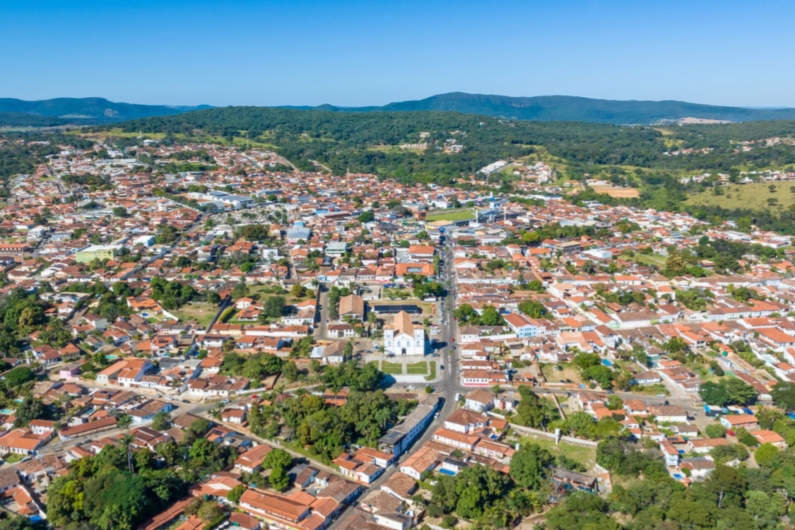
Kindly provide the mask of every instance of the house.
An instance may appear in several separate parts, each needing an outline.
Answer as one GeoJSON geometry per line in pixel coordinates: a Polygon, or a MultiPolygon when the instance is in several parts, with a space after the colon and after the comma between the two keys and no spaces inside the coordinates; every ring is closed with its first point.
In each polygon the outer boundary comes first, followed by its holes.
{"type": "Polygon", "coordinates": [[[342,323],[338,324],[329,324],[327,327],[327,333],[330,338],[352,338],[356,336],[355,328],[351,325],[346,323],[342,323]]]}
{"type": "Polygon", "coordinates": [[[715,464],[711,457],[695,457],[683,459],[680,465],[680,469],[686,469],[690,470],[690,475],[691,479],[705,479],[715,468],[715,464]]]}
{"type": "Polygon", "coordinates": [[[553,469],[552,479],[553,483],[568,490],[573,490],[584,491],[590,493],[598,493],[598,482],[596,478],[580,473],[566,470],[559,468],[553,469]]]}
{"type": "Polygon", "coordinates": [[[266,456],[272,450],[271,446],[265,444],[261,444],[250,449],[239,456],[235,461],[234,467],[242,472],[249,473],[253,473],[259,471],[266,456]]]}
{"type": "Polygon", "coordinates": [[[741,427],[747,430],[755,430],[758,426],[758,420],[754,415],[748,414],[737,414],[735,415],[725,415],[720,418],[720,423],[729,430],[733,431],[741,427]]]}
{"type": "Polygon", "coordinates": [[[325,365],[337,365],[343,363],[345,360],[345,341],[335,341],[321,346],[315,346],[312,350],[310,357],[312,359],[318,359],[325,365]]]}
{"type": "Polygon", "coordinates": [[[114,384],[127,387],[133,386],[140,381],[144,376],[152,367],[151,362],[145,359],[130,358],[119,361],[98,373],[96,379],[98,383],[106,384],[114,384]]]}
{"type": "Polygon", "coordinates": [[[720,446],[728,446],[732,444],[727,438],[708,438],[704,439],[696,438],[692,438],[688,440],[687,445],[690,451],[701,454],[707,454],[714,448],[720,446]]]}
{"type": "Polygon", "coordinates": [[[519,338],[529,338],[534,337],[538,334],[539,328],[528,318],[518,313],[511,313],[504,315],[504,319],[508,325],[519,338]]]}
{"type": "Polygon", "coordinates": [[[425,354],[425,331],[423,326],[413,324],[411,316],[406,311],[401,311],[395,315],[393,325],[385,327],[383,331],[384,335],[384,350],[387,355],[414,356],[421,356],[425,354]]]}
{"type": "Polygon", "coordinates": [[[340,318],[348,317],[355,320],[363,321],[365,314],[365,305],[363,297],[351,294],[350,295],[342,297],[339,302],[339,314],[340,318]]]}
{"type": "Polygon", "coordinates": [[[495,395],[491,391],[483,389],[477,389],[470,392],[466,395],[464,408],[468,410],[480,413],[485,413],[493,407],[495,395]]]}
{"type": "Polygon", "coordinates": [[[673,423],[687,423],[688,419],[687,413],[683,407],[679,406],[671,406],[665,405],[663,406],[650,406],[649,411],[651,415],[655,416],[658,422],[673,423]]]}
{"type": "Polygon", "coordinates": [[[679,452],[671,443],[666,440],[660,442],[660,449],[663,454],[666,466],[670,467],[674,467],[678,466],[679,462],[679,452]]]}
{"type": "Polygon", "coordinates": [[[416,480],[420,480],[423,474],[435,468],[440,458],[439,452],[435,449],[424,445],[406,459],[400,467],[401,472],[416,480]]]}
{"type": "Polygon", "coordinates": [[[223,410],[221,415],[222,421],[235,424],[240,425],[244,424],[246,420],[246,411],[242,409],[238,408],[228,408],[223,410]]]}
{"type": "Polygon", "coordinates": [[[481,414],[463,409],[456,409],[444,422],[444,428],[461,433],[468,434],[474,431],[483,429],[489,423],[489,418],[481,414]]]}
{"type": "Polygon", "coordinates": [[[633,378],[633,383],[637,385],[650,385],[662,383],[662,377],[658,373],[651,371],[647,371],[636,375],[633,378]]]}
{"type": "Polygon", "coordinates": [[[775,432],[770,430],[759,429],[748,431],[760,444],[768,443],[780,449],[787,449],[787,442],[782,436],[775,432]]]}
{"type": "Polygon", "coordinates": [[[29,429],[20,428],[15,429],[0,437],[0,451],[4,454],[10,453],[22,455],[32,454],[49,439],[51,433],[44,435],[35,434],[29,429]]]}

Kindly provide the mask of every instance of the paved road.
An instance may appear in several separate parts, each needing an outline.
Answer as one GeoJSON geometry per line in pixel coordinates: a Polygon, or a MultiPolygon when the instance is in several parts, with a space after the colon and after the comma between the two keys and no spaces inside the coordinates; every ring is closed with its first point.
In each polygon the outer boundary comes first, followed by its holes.
{"type": "Polygon", "coordinates": [[[314,331],[314,336],[316,340],[322,340],[327,338],[327,328],[329,320],[329,311],[328,290],[322,283],[319,286],[320,291],[319,295],[320,319],[314,331]]]}

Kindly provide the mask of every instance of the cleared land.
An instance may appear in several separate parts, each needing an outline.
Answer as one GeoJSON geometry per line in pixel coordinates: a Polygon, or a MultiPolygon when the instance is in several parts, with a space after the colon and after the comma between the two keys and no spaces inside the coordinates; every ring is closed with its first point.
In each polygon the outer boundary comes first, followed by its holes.
{"type": "Polygon", "coordinates": [[[472,209],[466,208],[467,209],[449,210],[442,210],[428,213],[425,220],[429,222],[438,221],[457,221],[470,219],[474,219],[474,213],[472,209]]]}
{"type": "Polygon", "coordinates": [[[561,365],[562,371],[555,370],[555,364],[544,364],[540,366],[545,378],[548,383],[560,383],[569,380],[573,383],[578,384],[582,383],[579,373],[576,368],[570,365],[561,365]]]}
{"type": "Polygon", "coordinates": [[[193,320],[197,321],[201,326],[208,326],[218,311],[218,308],[209,304],[201,302],[203,303],[189,303],[177,310],[171,312],[177,316],[183,322],[193,320]]]}
{"type": "Polygon", "coordinates": [[[593,186],[594,191],[598,193],[603,193],[615,198],[638,198],[641,192],[636,188],[624,188],[608,186],[593,186]]]}
{"type": "Polygon", "coordinates": [[[563,455],[576,461],[584,465],[588,470],[592,469],[596,461],[596,449],[592,447],[578,445],[562,442],[556,446],[552,439],[541,437],[534,437],[523,434],[520,443],[522,444],[531,443],[535,443],[551,452],[554,456],[563,455]]]}
{"type": "Polygon", "coordinates": [[[784,209],[795,204],[795,181],[784,181],[786,182],[767,183],[731,184],[718,188],[723,191],[723,195],[715,195],[713,189],[691,195],[688,199],[687,204],[699,205],[718,206],[730,209],[739,208],[761,210],[773,208],[780,208],[784,209]],[[775,200],[773,207],[769,203],[770,198],[775,200]],[[774,191],[770,192],[770,186],[774,186],[774,191]]]}

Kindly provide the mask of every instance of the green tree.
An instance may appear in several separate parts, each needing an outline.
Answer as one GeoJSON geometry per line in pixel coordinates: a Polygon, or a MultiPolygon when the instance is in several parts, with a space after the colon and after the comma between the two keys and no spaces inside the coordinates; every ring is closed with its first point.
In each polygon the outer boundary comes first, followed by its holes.
{"type": "Polygon", "coordinates": [[[528,443],[520,447],[511,460],[510,467],[510,476],[521,486],[530,489],[537,489],[547,474],[548,470],[554,463],[554,458],[547,450],[536,444],[532,443],[528,443]]]}
{"type": "Polygon", "coordinates": [[[775,405],[785,410],[790,411],[795,410],[795,383],[786,382],[782,382],[775,385],[773,389],[769,392],[775,405]]]}
{"type": "Polygon", "coordinates": [[[235,504],[239,503],[240,499],[247,489],[245,485],[239,484],[230,490],[227,495],[227,499],[235,504]]]}
{"type": "Polygon", "coordinates": [[[754,453],[754,458],[760,466],[767,467],[775,462],[779,453],[779,449],[771,444],[769,443],[764,443],[758,447],[754,453]]]}
{"type": "Polygon", "coordinates": [[[170,414],[161,410],[160,412],[156,413],[152,423],[151,428],[158,431],[162,431],[168,429],[170,425],[170,414]]]}
{"type": "Polygon", "coordinates": [[[713,423],[706,426],[705,431],[706,435],[710,438],[723,438],[726,433],[726,429],[721,424],[717,423],[713,423]]]}
{"type": "Polygon", "coordinates": [[[288,475],[284,469],[280,467],[275,467],[277,468],[272,469],[269,477],[269,481],[272,488],[277,491],[280,492],[284,491],[289,488],[290,481],[288,475]]]}

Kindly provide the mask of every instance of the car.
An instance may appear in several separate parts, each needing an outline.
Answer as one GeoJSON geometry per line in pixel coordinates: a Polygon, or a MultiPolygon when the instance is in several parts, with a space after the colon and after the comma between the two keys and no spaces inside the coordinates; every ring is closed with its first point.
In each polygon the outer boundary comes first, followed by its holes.
{"type": "Polygon", "coordinates": [[[440,365],[440,369],[443,370],[444,370],[444,365],[440,365]]]}
{"type": "Polygon", "coordinates": [[[667,400],[665,400],[664,403],[665,406],[668,406],[669,405],[669,401],[667,400]]]}
{"type": "Polygon", "coordinates": [[[451,340],[450,338],[451,342],[455,342],[455,338],[451,338],[451,340]]]}
{"type": "Polygon", "coordinates": [[[666,397],[666,394],[662,393],[661,393],[656,396],[658,397],[666,397]]]}

